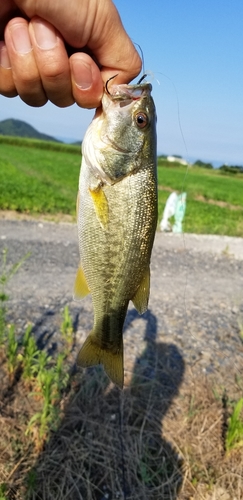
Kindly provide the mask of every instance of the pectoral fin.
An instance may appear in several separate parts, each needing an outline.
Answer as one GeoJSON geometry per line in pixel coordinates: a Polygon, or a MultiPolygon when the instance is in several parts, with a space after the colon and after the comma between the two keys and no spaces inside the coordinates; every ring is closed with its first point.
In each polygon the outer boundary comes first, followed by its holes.
{"type": "Polygon", "coordinates": [[[139,286],[133,298],[132,297],[132,301],[139,314],[143,314],[147,309],[148,305],[150,286],[150,267],[148,266],[146,270],[139,286]]]}
{"type": "Polygon", "coordinates": [[[78,355],[77,362],[80,366],[85,367],[101,364],[103,364],[105,370],[110,379],[117,385],[123,389],[124,376],[123,357],[123,351],[122,338],[119,344],[119,347],[116,352],[106,349],[100,347],[95,340],[94,334],[91,332],[84,343],[78,355]]]}
{"type": "Polygon", "coordinates": [[[96,215],[103,229],[106,229],[108,223],[109,215],[109,211],[108,202],[104,192],[101,186],[97,188],[93,189],[89,188],[89,192],[93,200],[96,215]]]}
{"type": "Polygon", "coordinates": [[[78,269],[76,276],[74,287],[74,300],[80,300],[90,293],[89,287],[88,287],[84,273],[82,268],[81,265],[78,269]]]}

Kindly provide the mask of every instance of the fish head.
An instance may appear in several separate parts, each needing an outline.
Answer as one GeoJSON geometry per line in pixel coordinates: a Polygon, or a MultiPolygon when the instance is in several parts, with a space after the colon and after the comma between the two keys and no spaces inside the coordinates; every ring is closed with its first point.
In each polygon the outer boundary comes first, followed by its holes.
{"type": "Polygon", "coordinates": [[[119,181],[124,177],[131,174],[139,169],[148,167],[152,163],[156,163],[156,112],[154,102],[151,96],[152,85],[147,83],[132,85],[111,85],[104,93],[102,100],[102,106],[97,109],[95,117],[88,130],[83,142],[83,154],[86,155],[86,161],[93,170],[95,175],[100,177],[101,181],[108,184],[112,184],[119,181]]]}

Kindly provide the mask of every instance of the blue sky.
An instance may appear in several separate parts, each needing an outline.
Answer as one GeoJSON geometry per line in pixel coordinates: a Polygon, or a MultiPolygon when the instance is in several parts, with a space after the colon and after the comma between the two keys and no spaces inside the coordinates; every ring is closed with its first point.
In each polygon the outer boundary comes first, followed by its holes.
{"type": "MultiPolygon", "coordinates": [[[[155,100],[158,117],[158,153],[177,154],[190,158],[223,163],[243,165],[243,159],[243,4],[242,0],[149,0],[133,0],[129,2],[122,0],[114,0],[124,25],[132,40],[142,47],[145,63],[145,69],[152,73],[153,96],[155,100]],[[180,121],[186,144],[185,148],[180,129],[180,121]]],[[[76,140],[81,139],[93,115],[92,111],[82,110],[75,105],[65,109],[60,109],[49,103],[42,108],[32,108],[22,103],[19,98],[9,99],[0,96],[0,120],[7,118],[18,118],[28,122],[40,131],[54,136],[76,140]]]]}

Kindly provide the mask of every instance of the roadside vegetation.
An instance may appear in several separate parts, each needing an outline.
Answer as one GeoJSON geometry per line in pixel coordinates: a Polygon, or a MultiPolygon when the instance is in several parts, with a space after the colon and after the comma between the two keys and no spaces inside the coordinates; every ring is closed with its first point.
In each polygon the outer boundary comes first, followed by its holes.
{"type": "MultiPolygon", "coordinates": [[[[81,159],[79,146],[29,139],[4,136],[0,136],[0,210],[12,210],[21,214],[61,219],[62,217],[69,216],[71,220],[75,220],[76,197],[81,159]]],[[[166,200],[172,191],[187,193],[187,205],[183,228],[185,232],[191,232],[200,234],[215,234],[235,236],[243,236],[243,175],[240,170],[233,174],[227,169],[209,169],[207,163],[203,169],[202,161],[188,168],[177,163],[169,163],[165,158],[158,158],[159,210],[159,220],[161,220],[166,200]]]]}
{"type": "Polygon", "coordinates": [[[164,205],[169,194],[169,192],[176,191],[177,193],[185,191],[187,194],[187,205],[183,228],[185,232],[200,234],[214,234],[234,236],[243,236],[243,174],[240,173],[233,175],[220,169],[210,169],[197,166],[187,167],[174,163],[169,163],[165,160],[158,159],[159,210],[160,217],[162,216],[164,205]]]}
{"type": "Polygon", "coordinates": [[[97,367],[76,372],[74,362],[75,356],[75,331],[68,304],[60,312],[60,342],[58,350],[51,353],[49,344],[42,349],[34,335],[30,317],[26,319],[26,326],[22,332],[7,321],[9,291],[14,284],[14,276],[22,264],[28,259],[28,254],[18,263],[9,263],[7,248],[1,254],[0,269],[0,454],[0,500],[69,500],[80,499],[101,500],[105,499],[184,500],[243,499],[243,398],[243,377],[236,373],[234,387],[216,386],[213,379],[194,380],[190,374],[191,385],[182,383],[187,368],[178,352],[176,366],[170,362],[170,346],[163,344],[154,364],[153,346],[148,347],[148,352],[126,380],[126,386],[122,392],[111,384],[101,368],[97,367]],[[151,370],[155,371],[153,377],[147,376],[151,370]]]}
{"type": "MultiPolygon", "coordinates": [[[[8,262],[8,253],[6,248],[0,258],[0,500],[105,500],[125,499],[158,500],[241,500],[243,496],[243,375],[236,373],[233,387],[216,386],[213,378],[194,380],[190,372],[191,385],[183,384],[183,377],[188,369],[178,357],[176,370],[168,361],[170,353],[166,352],[156,359],[155,377],[147,377],[151,361],[144,358],[129,377],[122,393],[109,382],[102,369],[98,367],[76,372],[74,361],[76,354],[75,328],[68,304],[60,312],[60,345],[54,353],[47,344],[43,350],[35,336],[31,318],[26,317],[26,325],[23,331],[8,322],[8,302],[15,275],[28,256],[15,263],[8,262]]],[[[51,142],[0,136],[0,210],[12,210],[25,215],[75,218],[75,204],[80,164],[80,148],[51,142]]],[[[159,198],[159,218],[170,191],[187,192],[187,205],[184,230],[190,232],[243,236],[243,174],[236,169],[233,175],[226,169],[217,171],[199,164],[188,169],[176,163],[170,164],[161,157],[158,162],[159,198]]],[[[241,317],[239,323],[239,335],[243,339],[241,317]]]]}

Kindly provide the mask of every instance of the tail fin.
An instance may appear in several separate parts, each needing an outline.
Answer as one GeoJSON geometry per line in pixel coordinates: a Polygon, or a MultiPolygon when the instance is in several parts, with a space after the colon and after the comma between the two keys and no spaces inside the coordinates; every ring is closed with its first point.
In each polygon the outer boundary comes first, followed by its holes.
{"type": "Polygon", "coordinates": [[[111,350],[103,349],[94,341],[92,331],[87,338],[78,354],[77,362],[80,366],[85,367],[91,366],[99,364],[103,364],[105,370],[110,379],[116,384],[123,389],[124,376],[123,357],[123,343],[122,339],[119,347],[116,353],[112,352],[111,350]]]}

